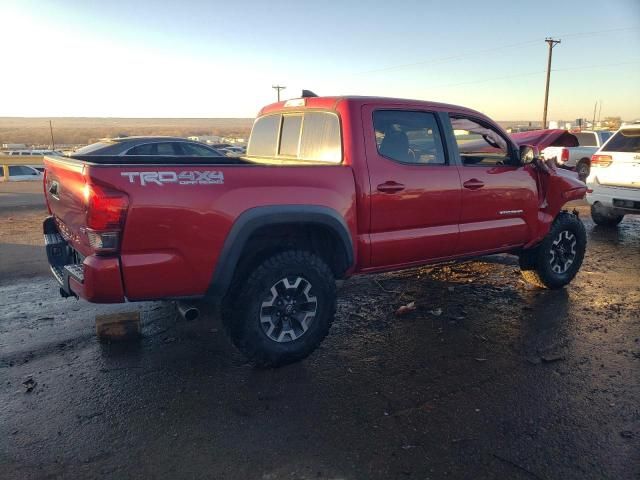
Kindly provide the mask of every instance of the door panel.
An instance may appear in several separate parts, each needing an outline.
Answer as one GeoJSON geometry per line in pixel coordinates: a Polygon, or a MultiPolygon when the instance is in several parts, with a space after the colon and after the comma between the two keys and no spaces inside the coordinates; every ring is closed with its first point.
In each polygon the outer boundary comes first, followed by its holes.
{"type": "Polygon", "coordinates": [[[500,249],[526,244],[534,232],[530,229],[536,224],[538,199],[535,172],[531,167],[497,166],[492,167],[474,166],[459,166],[463,185],[476,180],[484,185],[478,189],[462,188],[462,206],[460,226],[460,240],[457,252],[462,255],[477,252],[500,249]]]}
{"type": "MultiPolygon", "coordinates": [[[[370,231],[371,253],[370,268],[417,263],[450,256],[454,253],[459,234],[458,230],[461,191],[459,173],[455,165],[435,163],[441,158],[443,163],[447,160],[444,148],[434,155],[429,139],[418,139],[412,136],[407,154],[406,140],[402,154],[402,138],[393,138],[391,142],[377,137],[372,121],[374,108],[366,106],[362,110],[367,158],[371,188],[371,224],[370,231]],[[404,162],[393,160],[394,155],[404,162]],[[378,149],[387,155],[382,155],[378,149]]],[[[402,137],[397,131],[385,134],[388,140],[394,135],[402,137]]]]}
{"type": "Polygon", "coordinates": [[[462,187],[462,199],[460,229],[460,238],[456,252],[460,255],[468,255],[481,252],[504,250],[525,244],[533,236],[537,222],[538,199],[537,173],[531,165],[521,166],[517,154],[517,149],[503,132],[486,121],[464,116],[451,114],[451,124],[454,134],[456,152],[462,187]]]}

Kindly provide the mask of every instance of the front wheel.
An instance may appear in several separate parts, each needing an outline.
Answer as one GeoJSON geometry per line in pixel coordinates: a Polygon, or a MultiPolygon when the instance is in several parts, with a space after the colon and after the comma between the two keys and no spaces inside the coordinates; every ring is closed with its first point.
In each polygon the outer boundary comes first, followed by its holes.
{"type": "Polygon", "coordinates": [[[260,366],[276,367],[303,359],[316,349],[328,332],[334,317],[336,305],[336,293],[335,280],[331,270],[321,258],[309,251],[291,250],[275,254],[267,259],[250,273],[245,281],[236,283],[239,291],[232,296],[224,310],[223,321],[234,345],[253,363],[260,366]]]}
{"type": "Polygon", "coordinates": [[[584,226],[577,216],[563,211],[554,221],[548,234],[538,246],[533,249],[523,252],[520,257],[520,264],[523,277],[526,281],[542,288],[557,289],[569,284],[577,273],[583,261],[586,248],[586,232],[584,226]]]}

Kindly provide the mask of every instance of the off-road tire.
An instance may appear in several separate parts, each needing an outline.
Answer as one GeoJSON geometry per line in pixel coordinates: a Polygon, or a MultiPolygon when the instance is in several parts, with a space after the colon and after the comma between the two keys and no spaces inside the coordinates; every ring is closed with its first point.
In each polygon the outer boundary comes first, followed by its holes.
{"type": "Polygon", "coordinates": [[[591,218],[597,225],[607,227],[614,227],[618,225],[623,219],[625,215],[616,215],[609,212],[607,208],[597,203],[591,205],[591,218]]]}
{"type": "MultiPolygon", "coordinates": [[[[547,235],[539,245],[532,249],[522,252],[520,256],[520,266],[522,275],[525,281],[541,288],[558,289],[570,283],[577,273],[583,261],[586,248],[586,232],[584,226],[577,216],[562,211],[554,221],[547,235]],[[557,250],[561,245],[555,245],[559,240],[563,243],[568,243],[569,255],[573,256],[570,264],[566,267],[566,271],[559,272],[554,269],[554,262],[558,256],[557,250]]],[[[567,266],[565,260],[563,266],[567,266]]]]}
{"type": "MultiPolygon", "coordinates": [[[[298,361],[306,357],[316,349],[328,333],[334,318],[336,307],[336,290],[335,279],[330,268],[320,257],[311,252],[299,250],[290,250],[275,254],[265,260],[243,279],[237,279],[232,288],[237,288],[237,292],[231,292],[223,306],[223,323],[234,345],[254,364],[261,367],[278,367],[298,361]],[[290,334],[288,341],[280,341],[270,338],[263,321],[265,298],[280,299],[272,293],[278,283],[288,279],[282,285],[293,285],[299,277],[310,286],[307,297],[315,298],[315,316],[310,322],[306,330],[293,340],[290,334]]],[[[303,323],[295,323],[299,328],[303,323]]],[[[280,332],[286,331],[283,327],[280,332]]]]}
{"type": "Polygon", "coordinates": [[[584,181],[589,176],[590,172],[590,161],[586,159],[581,159],[577,164],[575,169],[579,176],[580,180],[584,181]]]}

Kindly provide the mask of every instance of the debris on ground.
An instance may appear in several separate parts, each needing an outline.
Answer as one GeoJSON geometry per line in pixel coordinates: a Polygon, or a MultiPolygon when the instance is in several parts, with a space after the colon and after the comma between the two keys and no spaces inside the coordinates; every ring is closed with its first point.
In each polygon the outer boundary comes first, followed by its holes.
{"type": "Polygon", "coordinates": [[[546,363],[550,363],[565,360],[565,356],[561,354],[553,354],[549,353],[551,354],[545,354],[540,357],[542,361],[546,363]]]}
{"type": "Polygon", "coordinates": [[[398,316],[402,316],[407,314],[416,310],[415,302],[411,302],[405,305],[400,306],[396,311],[396,315],[398,316]]]}
{"type": "Polygon", "coordinates": [[[435,316],[439,316],[442,315],[443,312],[441,308],[435,308],[437,309],[430,310],[429,313],[435,316]]]}
{"type": "Polygon", "coordinates": [[[25,393],[31,393],[34,389],[36,387],[37,383],[32,377],[27,377],[27,378],[22,384],[25,388],[25,393]]]}

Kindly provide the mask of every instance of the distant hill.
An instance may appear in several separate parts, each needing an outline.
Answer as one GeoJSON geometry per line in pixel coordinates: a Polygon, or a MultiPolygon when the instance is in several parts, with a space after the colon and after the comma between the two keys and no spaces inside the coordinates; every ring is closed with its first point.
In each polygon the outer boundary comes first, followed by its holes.
{"type": "MultiPolygon", "coordinates": [[[[52,118],[54,137],[56,144],[82,144],[93,143],[101,138],[125,135],[163,135],[184,137],[195,135],[215,135],[237,137],[247,137],[254,119],[248,118],[84,118],[68,117],[70,118],[52,118]]],[[[24,143],[30,145],[50,144],[49,118],[4,117],[0,117],[0,143],[24,143]]]]}

